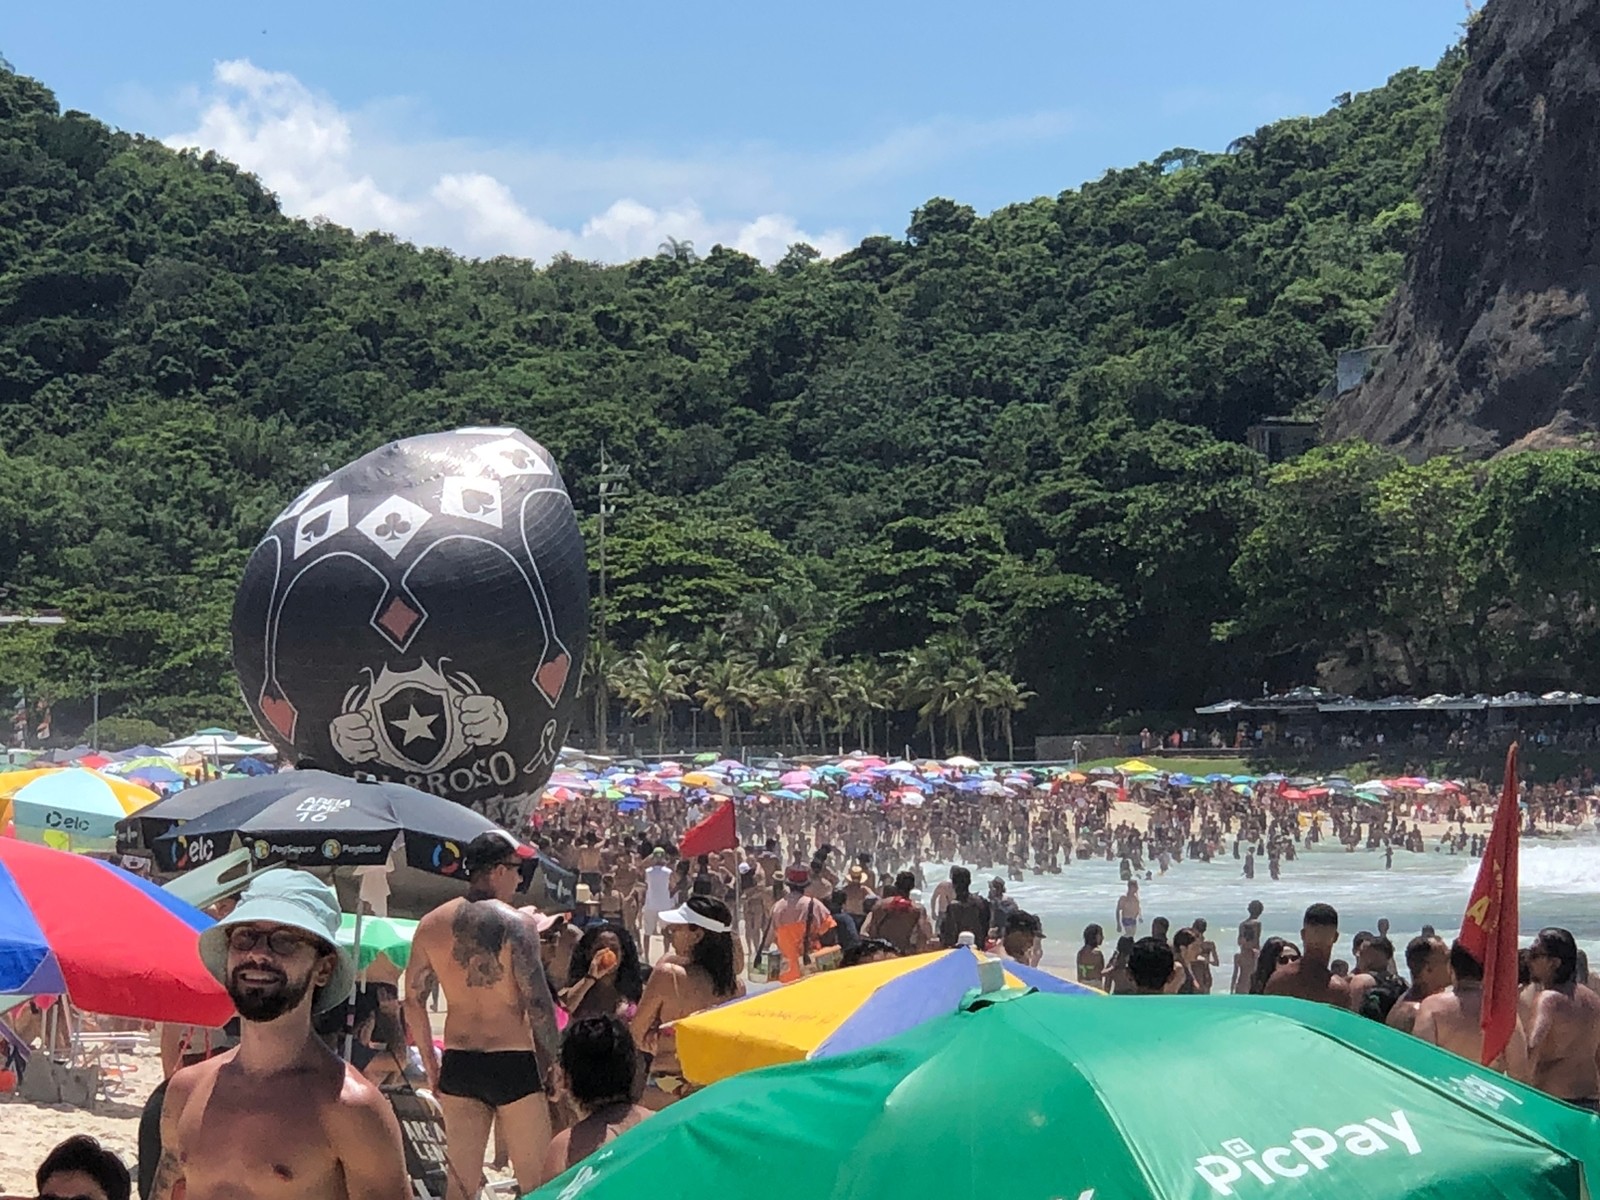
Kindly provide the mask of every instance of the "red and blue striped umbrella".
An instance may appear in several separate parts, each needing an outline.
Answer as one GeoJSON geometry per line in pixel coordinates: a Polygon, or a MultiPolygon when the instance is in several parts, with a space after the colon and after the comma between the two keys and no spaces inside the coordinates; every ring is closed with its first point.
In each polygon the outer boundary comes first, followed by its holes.
{"type": "Polygon", "coordinates": [[[138,877],[97,859],[0,837],[0,995],[67,994],[78,1009],[106,1015],[214,1026],[224,1024],[234,1012],[231,1000],[202,964],[197,947],[199,933],[213,923],[205,914],[138,877]]]}

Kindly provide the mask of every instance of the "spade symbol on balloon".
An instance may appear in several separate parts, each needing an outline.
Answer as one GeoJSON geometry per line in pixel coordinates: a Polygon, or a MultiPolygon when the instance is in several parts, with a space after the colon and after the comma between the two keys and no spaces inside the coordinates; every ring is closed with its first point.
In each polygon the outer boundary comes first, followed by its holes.
{"type": "Polygon", "coordinates": [[[387,541],[393,541],[401,538],[411,531],[411,523],[398,512],[390,512],[385,515],[384,519],[375,529],[376,536],[387,541]]]}
{"type": "Polygon", "coordinates": [[[327,534],[330,524],[330,512],[324,511],[306,523],[301,530],[301,538],[307,542],[318,540],[327,534]]]}
{"type": "Polygon", "coordinates": [[[487,492],[474,489],[464,489],[461,498],[462,510],[469,515],[485,514],[493,511],[496,506],[496,501],[494,496],[487,492]]]}

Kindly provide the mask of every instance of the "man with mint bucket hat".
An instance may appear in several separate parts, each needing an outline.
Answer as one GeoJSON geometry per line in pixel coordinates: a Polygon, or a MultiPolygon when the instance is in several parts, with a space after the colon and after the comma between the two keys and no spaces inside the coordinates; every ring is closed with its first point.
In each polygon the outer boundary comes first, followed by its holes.
{"type": "Polygon", "coordinates": [[[349,996],[356,976],[351,954],[336,943],[341,914],[334,889],[306,872],[275,868],[254,877],[231,914],[199,935],[199,955],[207,969],[226,989],[241,1017],[238,1046],[178,1072],[169,1081],[161,1113],[161,1153],[151,1194],[158,1200],[251,1188],[250,1179],[308,1200],[390,1200],[410,1193],[400,1131],[391,1105],[378,1089],[329,1049],[313,1030],[313,1016],[335,1008],[349,996]]]}

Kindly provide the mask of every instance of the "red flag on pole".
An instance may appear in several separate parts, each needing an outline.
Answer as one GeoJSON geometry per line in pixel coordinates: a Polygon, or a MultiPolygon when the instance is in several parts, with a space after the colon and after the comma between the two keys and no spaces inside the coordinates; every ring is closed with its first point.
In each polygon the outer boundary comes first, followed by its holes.
{"type": "Polygon", "coordinates": [[[1516,743],[1508,748],[1502,793],[1459,935],[1462,946],[1483,964],[1484,974],[1481,1026],[1483,1033],[1482,1064],[1489,1065],[1505,1050],[1515,1026],[1518,1010],[1518,849],[1520,820],[1516,743]]]}
{"type": "Polygon", "coordinates": [[[738,843],[734,808],[732,800],[726,800],[714,811],[684,833],[679,845],[681,857],[690,858],[736,847],[738,843]]]}

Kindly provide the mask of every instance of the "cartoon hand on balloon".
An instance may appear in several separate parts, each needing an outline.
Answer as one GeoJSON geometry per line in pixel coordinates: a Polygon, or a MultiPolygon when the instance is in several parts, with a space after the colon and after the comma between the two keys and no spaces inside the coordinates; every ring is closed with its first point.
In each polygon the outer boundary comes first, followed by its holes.
{"type": "Polygon", "coordinates": [[[376,732],[367,714],[363,712],[343,713],[330,723],[330,737],[334,750],[349,763],[358,763],[377,759],[379,752],[376,732]]]}
{"type": "Polygon", "coordinates": [[[483,746],[500,744],[504,739],[509,728],[504,707],[497,698],[482,694],[459,696],[456,701],[459,721],[465,741],[471,746],[483,746]]]}

